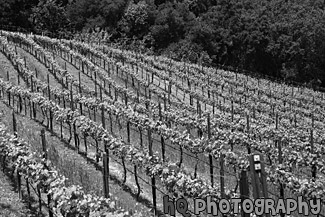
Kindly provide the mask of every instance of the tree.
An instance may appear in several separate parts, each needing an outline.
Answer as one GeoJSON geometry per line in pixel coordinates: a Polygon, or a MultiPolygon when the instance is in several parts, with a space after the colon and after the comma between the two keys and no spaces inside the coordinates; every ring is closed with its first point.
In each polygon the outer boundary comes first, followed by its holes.
{"type": "Polygon", "coordinates": [[[118,21],[122,18],[124,10],[126,6],[127,0],[79,0],[70,3],[67,7],[67,13],[73,27],[75,29],[78,31],[85,29],[91,29],[96,27],[100,27],[104,28],[106,27],[111,29],[116,28],[118,21]]]}
{"type": "Polygon", "coordinates": [[[184,38],[186,33],[189,28],[195,17],[193,13],[190,12],[188,6],[184,3],[172,2],[168,2],[163,4],[158,7],[158,13],[154,25],[150,29],[152,35],[156,42],[155,47],[157,49],[166,48],[170,44],[178,41],[184,38]]]}
{"type": "Polygon", "coordinates": [[[53,36],[58,36],[60,33],[65,32],[69,22],[68,21],[65,10],[62,6],[58,5],[55,0],[41,0],[37,6],[33,7],[31,17],[32,22],[34,25],[36,30],[38,31],[42,31],[46,33],[50,33],[55,35],[53,36]]]}
{"type": "Polygon", "coordinates": [[[8,25],[16,27],[20,27],[24,29],[30,29],[33,27],[32,23],[28,19],[32,11],[32,7],[36,6],[38,4],[38,0],[18,0],[20,1],[14,0],[1,0],[0,3],[0,25],[8,25]]]}
{"type": "Polygon", "coordinates": [[[123,32],[124,32],[130,37],[135,36],[139,36],[137,37],[141,38],[148,33],[149,21],[149,5],[144,1],[139,1],[138,3],[134,3],[134,1],[131,1],[128,6],[121,21],[120,22],[120,26],[123,32]]]}

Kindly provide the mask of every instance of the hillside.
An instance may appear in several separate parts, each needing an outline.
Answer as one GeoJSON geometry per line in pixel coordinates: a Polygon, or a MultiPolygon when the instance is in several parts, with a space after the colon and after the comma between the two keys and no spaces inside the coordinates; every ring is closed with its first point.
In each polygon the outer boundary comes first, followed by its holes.
{"type": "MultiPolygon", "coordinates": [[[[186,0],[177,1],[161,0],[131,0],[79,0],[75,1],[51,0],[2,0],[0,4],[0,25],[2,29],[31,32],[48,35],[59,38],[68,38],[75,37],[76,33],[95,35],[109,44],[116,43],[129,49],[145,51],[174,58],[180,61],[228,66],[241,71],[246,70],[265,75],[284,81],[291,81],[325,87],[325,65],[324,38],[325,34],[324,11],[324,2],[319,0],[284,1],[278,0],[263,0],[259,1],[245,0],[240,1],[234,0],[202,0],[198,1],[186,0]]],[[[84,37],[88,41],[88,36],[84,37]]]]}
{"type": "MultiPolygon", "coordinates": [[[[179,199],[183,197],[190,201],[197,197],[205,199],[210,195],[215,200],[243,197],[256,198],[256,192],[261,191],[266,198],[295,198],[302,197],[306,200],[323,199],[325,186],[324,171],[324,94],[301,86],[297,87],[255,78],[238,73],[175,60],[162,56],[154,56],[94,43],[89,44],[75,40],[57,39],[39,35],[0,31],[1,69],[0,89],[1,93],[1,106],[7,127],[17,132],[18,137],[31,144],[31,149],[46,157],[56,169],[68,179],[61,186],[81,185],[85,192],[91,194],[94,201],[99,200],[102,205],[93,207],[89,201],[86,208],[79,208],[78,201],[67,207],[55,203],[57,191],[52,191],[49,212],[104,212],[117,211],[121,216],[134,215],[147,216],[154,211],[158,214],[163,214],[163,196],[179,199]],[[266,186],[258,191],[250,157],[261,153],[263,166],[261,179],[266,186]],[[117,205],[105,211],[105,201],[96,197],[110,197],[110,201],[117,205]],[[44,137],[40,137],[42,129],[45,130],[44,137]],[[15,119],[11,114],[11,110],[16,114],[15,119]],[[130,212],[125,213],[121,208],[130,212]]],[[[52,185],[44,184],[44,196],[52,185]]],[[[304,216],[296,211],[291,216],[304,216]]],[[[193,211],[193,204],[189,204],[189,209],[193,211]]],[[[37,177],[29,174],[37,182],[37,177]]]]}

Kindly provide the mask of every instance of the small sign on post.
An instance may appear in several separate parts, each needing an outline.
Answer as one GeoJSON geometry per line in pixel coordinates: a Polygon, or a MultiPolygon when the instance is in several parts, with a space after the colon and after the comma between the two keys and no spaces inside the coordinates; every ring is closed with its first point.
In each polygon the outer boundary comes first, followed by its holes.
{"type": "Polygon", "coordinates": [[[44,158],[47,159],[47,152],[46,139],[45,135],[45,131],[44,127],[41,131],[41,140],[43,155],[44,158]]]}
{"type": "MultiPolygon", "coordinates": [[[[263,155],[256,153],[257,154],[253,154],[249,157],[250,165],[250,169],[251,177],[253,188],[253,192],[254,198],[255,200],[261,198],[268,198],[267,184],[266,179],[265,169],[263,155]]],[[[265,214],[266,217],[270,217],[270,214],[265,214]]]]}
{"type": "Polygon", "coordinates": [[[261,161],[260,163],[261,159],[260,161],[260,155],[255,155],[253,156],[254,162],[254,168],[257,173],[261,172],[261,161]]]}

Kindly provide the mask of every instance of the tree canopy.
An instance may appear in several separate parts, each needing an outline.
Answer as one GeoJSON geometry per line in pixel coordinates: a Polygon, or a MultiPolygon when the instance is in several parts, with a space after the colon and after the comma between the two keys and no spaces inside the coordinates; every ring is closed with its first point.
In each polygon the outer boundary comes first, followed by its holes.
{"type": "Polygon", "coordinates": [[[319,79],[325,83],[325,40],[323,40],[325,33],[324,1],[318,0],[302,0],[298,1],[290,0],[238,0],[149,0],[0,0],[0,24],[29,29],[39,32],[49,32],[55,35],[69,34],[77,32],[90,32],[97,28],[105,30],[111,35],[110,40],[117,41],[135,41],[158,54],[164,54],[177,58],[195,62],[204,59],[206,63],[212,63],[232,66],[253,71],[287,80],[304,81],[319,79]]]}

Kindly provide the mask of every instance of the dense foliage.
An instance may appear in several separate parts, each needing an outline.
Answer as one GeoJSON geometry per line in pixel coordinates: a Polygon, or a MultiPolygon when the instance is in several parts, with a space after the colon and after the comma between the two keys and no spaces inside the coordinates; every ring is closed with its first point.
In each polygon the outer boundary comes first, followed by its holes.
{"type": "Polygon", "coordinates": [[[287,80],[318,83],[325,80],[325,43],[323,39],[325,35],[324,2],[320,0],[283,1],[279,0],[240,0],[181,0],[175,1],[159,0],[34,0],[0,0],[0,25],[18,26],[40,32],[49,32],[60,37],[64,32],[67,36],[75,32],[105,32],[109,34],[108,40],[125,44],[132,48],[140,48],[139,44],[159,54],[164,54],[175,58],[197,62],[212,63],[236,67],[253,71],[287,80]]]}

